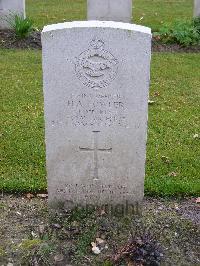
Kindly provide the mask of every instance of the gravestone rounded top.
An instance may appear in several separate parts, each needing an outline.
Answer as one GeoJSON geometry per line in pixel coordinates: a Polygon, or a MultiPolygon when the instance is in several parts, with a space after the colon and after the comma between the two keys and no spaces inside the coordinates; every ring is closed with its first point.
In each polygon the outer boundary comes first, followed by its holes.
{"type": "Polygon", "coordinates": [[[58,30],[76,28],[107,28],[120,29],[124,30],[137,31],[142,33],[151,34],[151,29],[147,27],[139,25],[126,23],[121,22],[105,21],[99,21],[93,20],[95,21],[77,21],[61,23],[56,24],[48,25],[44,27],[42,33],[46,32],[58,30]]]}

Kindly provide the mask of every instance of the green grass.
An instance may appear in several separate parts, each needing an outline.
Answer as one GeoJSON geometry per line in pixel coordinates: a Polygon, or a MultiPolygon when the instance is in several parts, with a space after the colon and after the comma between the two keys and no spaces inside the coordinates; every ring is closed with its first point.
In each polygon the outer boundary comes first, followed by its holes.
{"type": "Polygon", "coordinates": [[[146,185],[146,193],[152,195],[163,195],[167,196],[176,195],[197,195],[200,191],[200,150],[199,152],[200,143],[199,138],[194,138],[194,135],[200,133],[200,118],[199,114],[200,110],[200,82],[199,78],[200,74],[200,54],[169,54],[154,54],[152,63],[151,84],[151,100],[156,101],[149,109],[149,133],[147,154],[146,185]],[[170,175],[173,171],[177,176],[170,175]]]}
{"type": "Polygon", "coordinates": [[[44,160],[45,162],[44,145],[43,112],[42,85],[41,59],[40,52],[20,51],[20,52],[8,50],[0,50],[0,85],[3,102],[2,106],[3,110],[3,114],[1,117],[3,128],[2,136],[3,140],[2,144],[3,156],[2,160],[3,166],[3,178],[0,183],[0,188],[9,191],[31,191],[43,189],[46,187],[45,173],[44,160]]]}
{"type": "Polygon", "coordinates": [[[193,15],[193,0],[138,0],[134,0],[133,3],[134,3],[133,16],[136,19],[132,20],[137,24],[145,25],[146,26],[151,27],[153,31],[157,31],[162,25],[164,23],[170,23],[178,19],[190,19],[193,15]],[[144,18],[141,20],[142,16],[144,18]]]}
{"type": "MultiPolygon", "coordinates": [[[[171,22],[177,19],[191,18],[193,13],[193,0],[134,0],[133,11],[134,23],[152,27],[153,30],[157,30],[161,26],[163,22],[166,23],[171,22]]],[[[47,0],[43,1],[39,0],[27,0],[26,3],[27,15],[31,17],[34,20],[37,27],[41,28],[45,25],[50,24],[66,21],[79,20],[86,20],[86,0],[47,0]]]]}
{"type": "MultiPolygon", "coordinates": [[[[198,195],[200,191],[200,163],[199,142],[199,138],[193,139],[194,134],[199,134],[199,126],[200,122],[199,113],[200,91],[200,80],[199,82],[200,71],[199,67],[200,61],[200,54],[167,54],[159,53],[153,55],[152,62],[151,91],[151,99],[156,102],[150,106],[149,113],[149,128],[147,152],[146,182],[145,186],[146,194],[164,196],[198,195]],[[170,175],[173,171],[177,176],[170,175]]],[[[43,107],[42,84],[41,51],[24,51],[0,50],[0,84],[3,102],[3,115],[1,116],[2,134],[2,158],[3,172],[2,179],[0,183],[0,189],[9,192],[20,192],[46,190],[46,184],[44,134],[43,107]]]]}
{"type": "Polygon", "coordinates": [[[35,25],[40,28],[41,28],[45,25],[49,24],[58,23],[66,21],[81,20],[85,20],[86,18],[86,0],[85,1],[81,0],[47,0],[43,1],[39,0],[28,0],[27,2],[26,0],[27,15],[31,17],[35,22],[35,25]]]}

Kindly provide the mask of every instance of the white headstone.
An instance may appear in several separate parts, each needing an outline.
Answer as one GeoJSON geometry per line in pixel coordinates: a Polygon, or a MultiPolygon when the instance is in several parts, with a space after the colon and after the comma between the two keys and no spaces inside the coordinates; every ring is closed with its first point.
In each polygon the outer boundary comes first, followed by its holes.
{"type": "Polygon", "coordinates": [[[200,16],[200,0],[194,0],[194,17],[196,17],[200,16]]]}
{"type": "Polygon", "coordinates": [[[131,22],[132,16],[132,0],[87,0],[87,16],[88,20],[93,20],[110,21],[131,22]]]}
{"type": "Polygon", "coordinates": [[[25,0],[0,0],[0,29],[5,29],[10,28],[8,21],[11,17],[12,16],[16,14],[24,17],[25,19],[25,0]]]}
{"type": "Polygon", "coordinates": [[[45,112],[46,151],[49,201],[50,205],[58,203],[63,203],[69,206],[92,204],[121,204],[139,202],[143,199],[144,187],[145,162],[147,127],[148,99],[150,72],[151,42],[151,30],[145,27],[118,22],[86,21],[88,22],[74,22],[45,26],[42,33],[44,94],[45,112]]]}

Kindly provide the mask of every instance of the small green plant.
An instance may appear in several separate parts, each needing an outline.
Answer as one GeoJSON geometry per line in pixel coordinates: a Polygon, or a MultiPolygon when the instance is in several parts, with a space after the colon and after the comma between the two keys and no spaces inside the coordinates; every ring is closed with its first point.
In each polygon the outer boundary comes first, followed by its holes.
{"type": "Polygon", "coordinates": [[[27,240],[23,240],[20,246],[21,257],[22,259],[21,264],[24,265],[28,265],[27,262],[29,262],[32,266],[33,261],[37,261],[41,265],[50,265],[50,264],[49,260],[51,255],[52,255],[55,250],[54,244],[45,242],[40,239],[31,239],[33,240],[27,239],[27,240]]]}
{"type": "Polygon", "coordinates": [[[196,28],[199,33],[200,33],[200,16],[196,17],[193,19],[194,28],[195,27],[196,28]]]}
{"type": "Polygon", "coordinates": [[[96,233],[97,229],[95,225],[94,225],[90,227],[84,232],[83,231],[81,235],[78,239],[76,255],[78,256],[82,256],[86,254],[89,248],[91,249],[91,243],[95,238],[96,233]]]}
{"type": "Polygon", "coordinates": [[[102,266],[113,266],[113,263],[111,261],[107,260],[105,262],[104,261],[102,266]]]}
{"type": "Polygon", "coordinates": [[[200,17],[198,17],[190,21],[177,21],[172,24],[168,24],[163,26],[159,31],[159,32],[154,33],[154,36],[159,38],[158,39],[165,43],[176,43],[185,46],[195,45],[199,45],[200,43],[200,17]]]}
{"type": "Polygon", "coordinates": [[[16,38],[21,39],[23,39],[27,37],[33,30],[33,21],[29,18],[28,17],[24,18],[23,16],[14,14],[16,15],[10,15],[8,22],[13,30],[15,31],[16,38]]]}
{"type": "Polygon", "coordinates": [[[3,247],[1,245],[0,247],[0,258],[6,255],[6,253],[3,247]]]}
{"type": "MultiPolygon", "coordinates": [[[[38,263],[40,263],[40,265],[50,265],[50,258],[53,253],[55,250],[55,248],[53,244],[51,243],[43,243],[35,253],[34,255],[36,256],[38,263]]],[[[34,256],[33,257],[34,259],[34,256]]]]}

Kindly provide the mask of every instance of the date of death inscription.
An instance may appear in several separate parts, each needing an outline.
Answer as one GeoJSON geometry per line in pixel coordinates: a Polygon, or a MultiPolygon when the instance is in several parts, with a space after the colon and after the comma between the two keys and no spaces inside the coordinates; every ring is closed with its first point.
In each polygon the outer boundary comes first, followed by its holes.
{"type": "Polygon", "coordinates": [[[114,126],[127,127],[127,111],[126,102],[124,98],[121,94],[106,94],[95,92],[93,93],[83,93],[75,95],[76,94],[71,94],[67,100],[67,116],[69,121],[72,125],[76,127],[81,126],[97,127],[101,126],[106,127],[114,126]]]}

